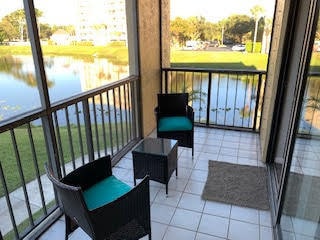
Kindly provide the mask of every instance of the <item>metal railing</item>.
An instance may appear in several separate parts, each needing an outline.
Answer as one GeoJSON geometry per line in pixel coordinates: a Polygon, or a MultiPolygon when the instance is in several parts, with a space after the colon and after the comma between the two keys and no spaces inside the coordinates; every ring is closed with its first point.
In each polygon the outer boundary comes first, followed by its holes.
{"type": "Polygon", "coordinates": [[[228,70],[210,69],[188,68],[162,68],[162,92],[189,92],[190,102],[195,112],[195,123],[200,125],[211,126],[235,129],[243,129],[259,131],[261,113],[265,83],[266,71],[240,70],[228,70]]]}
{"type": "Polygon", "coordinates": [[[303,137],[307,137],[307,138],[316,136],[320,138],[320,72],[311,72],[308,76],[304,97],[303,106],[302,111],[300,116],[299,135],[303,137]]]}
{"type": "Polygon", "coordinates": [[[0,124],[0,144],[6,148],[0,151],[0,208],[1,212],[0,229],[4,239],[20,239],[29,234],[53,212],[57,209],[56,198],[51,184],[44,174],[44,163],[48,162],[54,167],[58,176],[63,176],[79,166],[98,157],[110,154],[115,162],[119,158],[139,140],[138,131],[137,85],[138,81],[137,77],[131,77],[103,87],[78,95],[67,100],[54,104],[48,109],[35,111],[0,124]]]}

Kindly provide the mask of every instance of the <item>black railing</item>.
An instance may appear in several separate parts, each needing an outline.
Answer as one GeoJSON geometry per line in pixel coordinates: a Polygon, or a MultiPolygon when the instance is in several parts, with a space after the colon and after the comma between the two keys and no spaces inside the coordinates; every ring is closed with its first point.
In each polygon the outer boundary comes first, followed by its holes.
{"type": "Polygon", "coordinates": [[[193,107],[195,112],[195,123],[207,126],[211,126],[236,129],[247,129],[259,132],[261,111],[262,108],[266,71],[236,70],[228,70],[189,68],[163,68],[162,83],[161,87],[163,92],[188,92],[190,97],[190,103],[193,107]]]}
{"type": "Polygon", "coordinates": [[[40,110],[16,117],[14,120],[0,123],[0,141],[1,147],[6,147],[0,151],[0,195],[1,212],[0,231],[5,239],[20,239],[29,234],[52,213],[57,210],[57,203],[52,186],[44,174],[44,163],[48,162],[53,165],[58,176],[63,176],[79,166],[98,157],[110,154],[115,162],[119,158],[138,141],[139,137],[137,132],[138,126],[137,118],[139,110],[136,103],[137,97],[137,86],[138,82],[136,76],[73,97],[68,100],[57,103],[45,110],[40,110]]]}
{"type": "Polygon", "coordinates": [[[307,83],[305,91],[302,111],[300,116],[299,135],[307,138],[312,137],[316,137],[314,136],[320,137],[320,73],[312,72],[308,76],[307,83]]]}

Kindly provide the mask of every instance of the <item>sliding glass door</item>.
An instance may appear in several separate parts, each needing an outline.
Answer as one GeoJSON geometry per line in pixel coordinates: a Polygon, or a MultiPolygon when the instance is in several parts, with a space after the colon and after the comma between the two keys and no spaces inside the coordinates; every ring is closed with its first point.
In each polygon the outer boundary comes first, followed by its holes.
{"type": "Polygon", "coordinates": [[[303,0],[298,1],[290,1],[290,20],[288,20],[287,29],[285,36],[286,40],[279,81],[276,110],[274,118],[274,133],[270,142],[271,149],[269,170],[271,178],[270,183],[273,208],[274,223],[277,239],[290,240],[309,240],[320,239],[320,137],[320,37],[318,29],[320,29],[319,18],[319,0],[303,0]]]}
{"type": "MultiPolygon", "coordinates": [[[[296,126],[293,142],[293,151],[289,161],[291,163],[286,176],[286,184],[282,206],[282,213],[280,219],[280,226],[282,239],[309,240],[320,239],[320,146],[320,49],[319,44],[320,36],[315,34],[311,40],[313,42],[311,58],[309,62],[307,78],[305,83],[303,98],[299,108],[299,114],[296,116],[298,120],[296,126]]],[[[318,18],[317,23],[317,34],[320,27],[318,18]]]]}

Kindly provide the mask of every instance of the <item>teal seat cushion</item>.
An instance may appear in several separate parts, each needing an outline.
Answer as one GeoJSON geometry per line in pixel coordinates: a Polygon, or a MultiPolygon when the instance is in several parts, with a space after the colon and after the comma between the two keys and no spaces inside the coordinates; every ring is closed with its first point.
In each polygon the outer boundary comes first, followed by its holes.
{"type": "Polygon", "coordinates": [[[84,199],[87,206],[89,210],[92,210],[98,208],[111,202],[123,195],[131,190],[131,187],[119,180],[115,177],[113,176],[109,176],[111,177],[106,178],[90,187],[83,192],[84,199]]]}
{"type": "Polygon", "coordinates": [[[184,116],[174,116],[172,117],[163,117],[159,119],[158,126],[158,130],[159,132],[170,131],[187,131],[192,130],[192,123],[189,118],[188,118],[184,116]]]}

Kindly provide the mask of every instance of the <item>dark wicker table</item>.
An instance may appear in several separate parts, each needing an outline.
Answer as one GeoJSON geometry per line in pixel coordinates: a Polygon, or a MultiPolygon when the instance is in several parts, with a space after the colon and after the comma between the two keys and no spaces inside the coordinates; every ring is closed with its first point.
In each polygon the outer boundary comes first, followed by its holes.
{"type": "Polygon", "coordinates": [[[136,179],[140,179],[148,174],[151,180],[157,181],[166,185],[166,194],[168,194],[168,183],[172,174],[175,169],[176,171],[176,177],[178,173],[177,164],[177,155],[178,141],[176,140],[157,138],[146,138],[137,145],[132,152],[133,158],[134,179],[134,183],[136,186],[136,179]]]}

